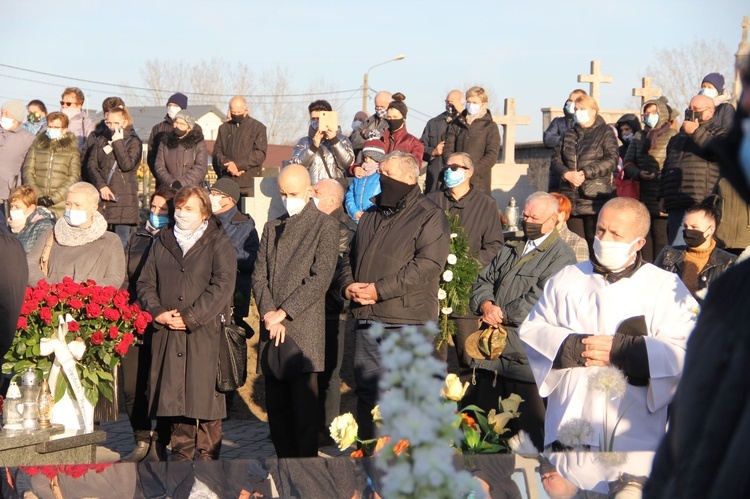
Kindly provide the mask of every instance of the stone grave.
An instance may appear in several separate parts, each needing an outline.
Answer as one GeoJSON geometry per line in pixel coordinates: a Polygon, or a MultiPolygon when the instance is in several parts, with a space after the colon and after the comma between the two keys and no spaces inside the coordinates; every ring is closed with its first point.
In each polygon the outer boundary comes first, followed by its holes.
{"type": "Polygon", "coordinates": [[[515,197],[518,205],[522,207],[526,197],[537,190],[530,181],[528,164],[516,164],[515,159],[515,126],[530,124],[530,117],[516,115],[516,100],[512,98],[505,98],[504,115],[494,115],[493,120],[503,127],[503,137],[501,161],[493,166],[491,180],[492,195],[498,204],[499,210],[504,210],[511,198],[515,197]]]}
{"type": "Polygon", "coordinates": [[[66,430],[62,425],[54,424],[50,428],[31,431],[15,431],[1,430],[0,435],[0,466],[29,466],[67,464],[87,464],[96,462],[96,450],[97,444],[106,440],[106,432],[97,430],[90,432],[71,430],[66,430]]]}

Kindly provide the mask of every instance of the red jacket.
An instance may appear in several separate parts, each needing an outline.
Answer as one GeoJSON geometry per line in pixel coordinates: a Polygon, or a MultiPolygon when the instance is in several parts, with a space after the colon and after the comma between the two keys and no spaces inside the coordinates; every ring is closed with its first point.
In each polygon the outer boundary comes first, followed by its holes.
{"type": "Polygon", "coordinates": [[[392,134],[389,129],[384,131],[382,139],[385,144],[385,148],[386,154],[396,150],[400,150],[412,154],[417,159],[421,170],[422,159],[424,151],[424,146],[419,139],[408,133],[405,125],[401,128],[392,134]]]}

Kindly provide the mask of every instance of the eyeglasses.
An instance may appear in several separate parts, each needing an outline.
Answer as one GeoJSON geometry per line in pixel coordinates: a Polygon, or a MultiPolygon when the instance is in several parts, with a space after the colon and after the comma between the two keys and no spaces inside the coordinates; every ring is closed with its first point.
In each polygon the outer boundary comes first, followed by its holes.
{"type": "Polygon", "coordinates": [[[460,169],[467,170],[469,170],[469,168],[463,165],[457,164],[449,164],[445,166],[452,171],[456,171],[460,169]]]}
{"type": "Polygon", "coordinates": [[[76,102],[62,101],[60,101],[60,105],[63,107],[69,107],[73,106],[77,104],[76,102]]]}

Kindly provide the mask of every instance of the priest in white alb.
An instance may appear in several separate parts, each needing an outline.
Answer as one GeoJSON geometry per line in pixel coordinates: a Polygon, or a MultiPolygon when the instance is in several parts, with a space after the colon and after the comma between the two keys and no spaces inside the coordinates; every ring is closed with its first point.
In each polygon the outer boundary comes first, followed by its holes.
{"type": "Polygon", "coordinates": [[[644,246],[650,223],[649,212],[643,204],[631,198],[614,198],[605,204],[598,217],[592,260],[564,268],[547,282],[541,298],[519,330],[541,396],[548,400],[545,422],[545,447],[560,450],[568,447],[589,446],[593,449],[615,451],[655,450],[665,432],[668,408],[681,376],[687,340],[695,324],[698,305],[678,277],[643,261],[639,251],[644,246]],[[612,366],[620,371],[628,381],[618,387],[611,374],[612,366]]]}

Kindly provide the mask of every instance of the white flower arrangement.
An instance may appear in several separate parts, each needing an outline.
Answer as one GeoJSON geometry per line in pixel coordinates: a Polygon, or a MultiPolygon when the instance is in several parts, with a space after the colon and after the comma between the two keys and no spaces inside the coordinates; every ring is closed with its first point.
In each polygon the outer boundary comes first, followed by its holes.
{"type": "Polygon", "coordinates": [[[455,265],[457,262],[457,256],[454,254],[449,254],[447,258],[447,263],[450,265],[455,265]]]}
{"type": "Polygon", "coordinates": [[[576,449],[588,444],[593,434],[593,429],[591,425],[587,420],[579,418],[573,418],[561,425],[558,430],[558,439],[564,446],[576,449]]]}
{"type": "Polygon", "coordinates": [[[450,307],[442,307],[441,309],[441,313],[444,315],[450,315],[453,311],[454,310],[450,307]]]}
{"type": "Polygon", "coordinates": [[[459,236],[458,235],[457,233],[451,233],[450,236],[451,239],[453,239],[459,236]]]}
{"type": "Polygon", "coordinates": [[[335,418],[332,422],[329,429],[331,437],[339,447],[340,450],[344,451],[353,444],[356,440],[358,432],[358,426],[352,414],[350,413],[346,413],[335,418]]]}
{"type": "Polygon", "coordinates": [[[594,374],[589,377],[589,387],[593,390],[602,392],[610,398],[622,397],[625,392],[627,383],[625,377],[619,369],[610,365],[609,367],[599,368],[594,374]]]}
{"type": "Polygon", "coordinates": [[[442,277],[445,282],[449,282],[453,280],[453,272],[450,270],[446,270],[442,275],[442,277]]]}
{"type": "Polygon", "coordinates": [[[442,289],[439,289],[437,297],[439,298],[437,299],[441,301],[444,300],[447,296],[447,294],[445,290],[441,288],[442,289]]]}

